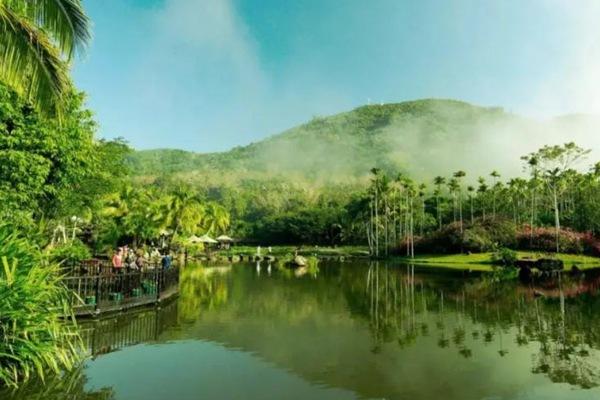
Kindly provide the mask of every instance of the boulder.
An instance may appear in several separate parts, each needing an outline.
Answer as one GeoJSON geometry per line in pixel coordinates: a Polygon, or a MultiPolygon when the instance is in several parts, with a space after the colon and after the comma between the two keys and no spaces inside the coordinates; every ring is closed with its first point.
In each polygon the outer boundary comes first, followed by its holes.
{"type": "Polygon", "coordinates": [[[294,261],[293,261],[295,265],[300,266],[306,266],[307,264],[307,259],[301,256],[295,256],[294,261]]]}

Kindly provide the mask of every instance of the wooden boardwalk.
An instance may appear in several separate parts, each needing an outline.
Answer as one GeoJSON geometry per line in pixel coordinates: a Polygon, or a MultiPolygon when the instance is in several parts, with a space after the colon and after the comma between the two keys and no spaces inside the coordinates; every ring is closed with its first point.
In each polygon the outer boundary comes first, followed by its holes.
{"type": "Polygon", "coordinates": [[[179,269],[176,265],[168,269],[164,269],[157,265],[150,265],[143,270],[126,270],[116,273],[104,265],[96,264],[91,268],[87,265],[79,265],[72,269],[72,273],[63,278],[66,285],[73,293],[72,301],[73,307],[76,316],[92,316],[105,313],[118,312],[138,307],[159,303],[178,294],[179,276],[179,269]]]}

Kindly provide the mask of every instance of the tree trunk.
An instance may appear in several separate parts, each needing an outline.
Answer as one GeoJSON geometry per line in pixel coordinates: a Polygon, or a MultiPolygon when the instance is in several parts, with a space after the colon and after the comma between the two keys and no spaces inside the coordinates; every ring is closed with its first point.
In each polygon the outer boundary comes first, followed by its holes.
{"type": "Polygon", "coordinates": [[[441,231],[442,225],[441,214],[439,198],[439,195],[436,195],[436,208],[438,223],[439,228],[441,231]]]}
{"type": "Polygon", "coordinates": [[[556,252],[559,253],[560,249],[559,250],[560,229],[559,208],[558,198],[556,186],[553,189],[554,212],[555,221],[556,239],[556,252]]]}
{"type": "Polygon", "coordinates": [[[473,202],[473,197],[471,194],[470,199],[470,213],[471,225],[475,224],[474,223],[474,219],[473,202]]]}
{"type": "Polygon", "coordinates": [[[460,229],[461,235],[463,232],[463,225],[462,200],[462,193],[459,193],[458,199],[459,209],[459,213],[460,229]]]}
{"type": "Polygon", "coordinates": [[[375,193],[375,254],[377,258],[379,255],[379,242],[378,211],[378,189],[376,186],[375,193]]]}

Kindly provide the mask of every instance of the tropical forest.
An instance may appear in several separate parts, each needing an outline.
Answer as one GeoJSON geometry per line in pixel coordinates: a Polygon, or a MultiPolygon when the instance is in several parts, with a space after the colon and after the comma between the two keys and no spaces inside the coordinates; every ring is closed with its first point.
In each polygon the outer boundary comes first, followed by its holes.
{"type": "Polygon", "coordinates": [[[96,399],[101,400],[218,399],[596,399],[600,394],[600,119],[596,21],[600,11],[593,1],[567,4],[536,2],[384,2],[376,3],[303,0],[293,4],[239,0],[0,0],[0,399],[96,399]]]}

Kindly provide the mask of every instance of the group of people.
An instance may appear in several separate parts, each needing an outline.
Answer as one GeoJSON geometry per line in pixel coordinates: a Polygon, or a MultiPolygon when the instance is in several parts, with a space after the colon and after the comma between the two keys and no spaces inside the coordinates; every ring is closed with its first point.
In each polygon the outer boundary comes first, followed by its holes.
{"type": "Polygon", "coordinates": [[[160,266],[164,269],[169,269],[172,264],[172,257],[167,250],[161,254],[158,248],[153,248],[149,254],[147,250],[140,249],[136,250],[127,246],[117,248],[113,255],[112,260],[113,271],[116,273],[120,273],[125,270],[141,271],[147,269],[154,269],[156,265],[160,262],[160,266]]]}

